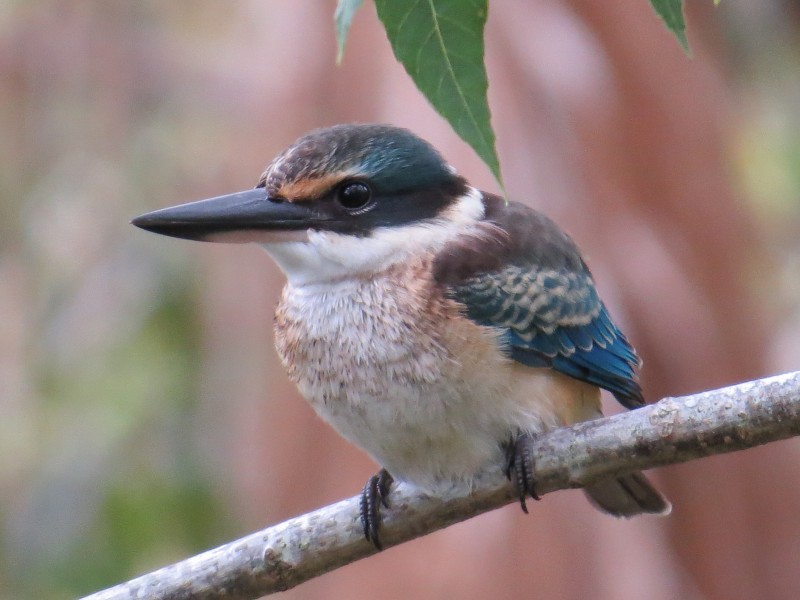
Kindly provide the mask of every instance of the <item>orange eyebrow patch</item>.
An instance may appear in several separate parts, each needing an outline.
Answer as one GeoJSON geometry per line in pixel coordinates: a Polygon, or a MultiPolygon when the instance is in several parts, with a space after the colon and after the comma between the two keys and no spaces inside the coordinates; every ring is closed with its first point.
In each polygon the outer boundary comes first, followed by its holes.
{"type": "Polygon", "coordinates": [[[291,202],[313,200],[321,197],[343,179],[342,173],[338,173],[314,178],[302,179],[284,183],[277,191],[279,196],[291,202]]]}

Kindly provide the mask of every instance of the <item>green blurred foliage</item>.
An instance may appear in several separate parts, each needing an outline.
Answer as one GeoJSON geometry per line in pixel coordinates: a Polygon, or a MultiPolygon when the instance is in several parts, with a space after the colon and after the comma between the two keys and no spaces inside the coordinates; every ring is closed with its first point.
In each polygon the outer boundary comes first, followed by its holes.
{"type": "Polygon", "coordinates": [[[797,315],[800,311],[800,279],[797,275],[800,262],[800,113],[800,79],[796,76],[800,69],[800,9],[794,4],[776,0],[764,3],[743,3],[736,12],[728,10],[728,3],[722,3],[717,10],[724,19],[733,60],[730,69],[739,104],[736,108],[738,118],[731,158],[733,178],[739,185],[742,199],[749,204],[766,233],[766,240],[777,262],[778,281],[759,281],[765,304],[777,306],[785,317],[775,348],[782,369],[793,368],[795,363],[791,358],[796,348],[797,315]]]}
{"type": "Polygon", "coordinates": [[[243,530],[229,510],[218,476],[198,458],[206,451],[197,387],[203,362],[196,284],[199,275],[181,250],[165,250],[127,224],[132,216],[161,202],[180,201],[218,175],[215,150],[204,143],[231,124],[217,118],[220,104],[196,100],[195,92],[206,72],[183,69],[194,51],[237,20],[228,9],[207,1],[199,4],[113,1],[76,3],[46,0],[5,3],[0,11],[0,252],[0,464],[0,598],[72,598],[220,544],[243,530]]]}
{"type": "Polygon", "coordinates": [[[183,278],[181,288],[162,281],[162,292],[153,299],[153,311],[130,338],[101,354],[65,368],[48,359],[36,365],[40,380],[38,390],[41,400],[39,419],[41,451],[56,455],[44,460],[45,466],[32,490],[27,507],[4,541],[11,547],[4,565],[13,597],[49,598],[70,597],[96,590],[212,546],[231,536],[235,523],[198,459],[190,425],[195,409],[199,339],[199,325],[192,310],[194,302],[183,278]]]}

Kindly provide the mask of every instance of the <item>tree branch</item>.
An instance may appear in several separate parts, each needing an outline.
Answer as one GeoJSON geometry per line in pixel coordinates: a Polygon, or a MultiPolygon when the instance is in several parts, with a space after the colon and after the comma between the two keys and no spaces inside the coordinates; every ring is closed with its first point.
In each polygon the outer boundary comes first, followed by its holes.
{"type": "MultiPolygon", "coordinates": [[[[657,403],[637,410],[548,432],[533,442],[538,493],[543,494],[562,489],[579,487],[605,477],[749,448],[800,434],[800,371],[680,398],[666,398],[657,403]]],[[[362,537],[357,496],[279,524],[88,597],[83,600],[164,599],[251,599],[287,589],[377,551],[362,537]]],[[[383,511],[381,538],[387,548],[507,504],[514,499],[513,489],[498,471],[479,478],[471,495],[434,498],[421,495],[403,485],[393,487],[390,509],[383,511]]]]}

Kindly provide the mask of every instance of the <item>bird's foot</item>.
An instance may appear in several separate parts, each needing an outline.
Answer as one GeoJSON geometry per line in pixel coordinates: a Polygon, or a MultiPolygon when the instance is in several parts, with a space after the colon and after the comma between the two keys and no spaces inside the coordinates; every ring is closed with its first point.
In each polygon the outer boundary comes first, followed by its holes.
{"type": "Polygon", "coordinates": [[[393,478],[385,469],[381,469],[378,473],[370,478],[363,488],[360,501],[360,518],[365,537],[379,550],[383,549],[379,538],[380,516],[381,505],[388,508],[388,496],[393,478]]]}
{"type": "Polygon", "coordinates": [[[523,433],[516,436],[512,436],[504,446],[506,455],[505,472],[506,477],[513,482],[518,493],[520,505],[524,513],[528,513],[525,497],[529,496],[538,502],[540,498],[536,491],[534,464],[531,448],[533,437],[530,433],[523,433]]]}

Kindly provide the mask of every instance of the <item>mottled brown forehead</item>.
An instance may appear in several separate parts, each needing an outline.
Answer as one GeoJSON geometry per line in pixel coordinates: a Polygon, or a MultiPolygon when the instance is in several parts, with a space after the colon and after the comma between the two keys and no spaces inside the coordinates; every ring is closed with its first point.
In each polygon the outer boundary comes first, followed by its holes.
{"type": "Polygon", "coordinates": [[[269,196],[283,198],[290,201],[299,201],[317,199],[324,195],[332,188],[345,179],[359,175],[356,168],[348,168],[334,161],[335,145],[327,148],[323,145],[310,143],[306,138],[305,143],[299,143],[285,150],[274,159],[260,179],[259,185],[265,187],[269,196]]]}

